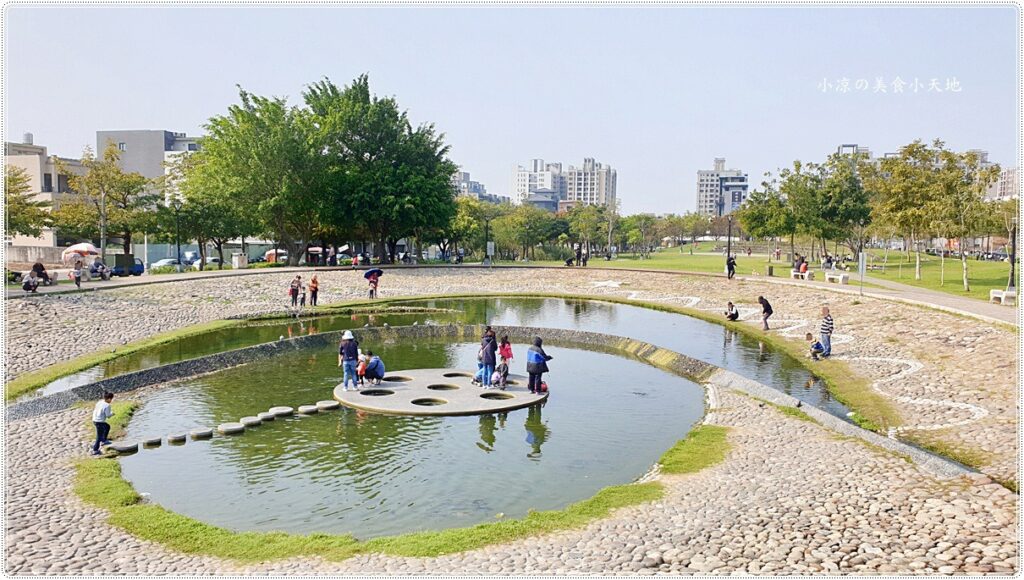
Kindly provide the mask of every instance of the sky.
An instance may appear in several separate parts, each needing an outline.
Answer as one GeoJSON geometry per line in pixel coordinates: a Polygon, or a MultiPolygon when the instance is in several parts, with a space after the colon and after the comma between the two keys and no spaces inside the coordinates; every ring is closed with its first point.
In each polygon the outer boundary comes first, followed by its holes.
{"type": "Polygon", "coordinates": [[[433,122],[451,145],[451,158],[492,193],[509,195],[513,168],[534,158],[580,166],[585,156],[615,167],[623,213],[678,213],[695,210],[697,170],[712,168],[715,156],[748,173],[753,187],[764,175],[796,160],[821,161],[841,143],[861,144],[880,156],[916,139],[942,138],[952,149],[987,149],[993,162],[1016,167],[1019,158],[1018,67],[1018,13],[1013,6],[935,7],[571,6],[84,6],[5,5],[4,132],[8,141],[20,141],[27,131],[52,154],[77,158],[85,145],[95,146],[96,130],[156,128],[201,135],[204,122],[238,100],[237,85],[257,94],[286,97],[297,105],[305,86],[326,76],[341,86],[367,72],[374,93],[394,96],[415,123],[433,122]]]}

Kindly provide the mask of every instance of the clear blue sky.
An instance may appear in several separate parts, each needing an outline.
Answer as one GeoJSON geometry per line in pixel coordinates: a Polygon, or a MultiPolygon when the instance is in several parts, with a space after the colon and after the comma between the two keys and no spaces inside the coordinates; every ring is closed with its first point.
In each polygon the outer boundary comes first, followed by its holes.
{"type": "Polygon", "coordinates": [[[880,155],[916,138],[942,138],[956,149],[988,149],[991,159],[1009,167],[1018,164],[1017,13],[1013,7],[847,8],[659,7],[81,7],[6,6],[6,138],[17,142],[26,130],[53,153],[76,157],[101,129],[163,129],[198,134],[204,121],[237,100],[236,83],[255,93],[285,96],[298,103],[303,86],[326,75],[340,85],[367,71],[374,92],[396,96],[415,122],[433,121],[452,144],[452,158],[493,193],[508,194],[512,166],[536,157],[578,165],[586,155],[616,167],[624,212],[679,212],[695,209],[696,170],[711,167],[713,157],[726,157],[729,166],[746,170],[756,185],[764,172],[800,160],[821,160],[840,143],[860,143],[880,155]],[[910,83],[916,76],[925,85],[919,93],[892,94],[891,82],[898,76],[910,83]],[[929,80],[957,78],[961,92],[927,93],[929,80]],[[890,92],[857,91],[856,80],[883,77],[890,92]],[[820,92],[819,82],[850,78],[850,93],[820,92]]]}

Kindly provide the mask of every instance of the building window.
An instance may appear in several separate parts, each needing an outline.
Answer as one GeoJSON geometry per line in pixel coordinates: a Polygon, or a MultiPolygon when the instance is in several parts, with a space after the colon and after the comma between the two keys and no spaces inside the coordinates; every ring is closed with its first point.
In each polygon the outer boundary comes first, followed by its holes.
{"type": "Polygon", "coordinates": [[[188,151],[197,151],[198,149],[198,145],[194,143],[189,143],[187,147],[188,151]]]}
{"type": "Polygon", "coordinates": [[[52,175],[49,173],[45,173],[43,176],[43,181],[42,192],[53,192],[52,179],[52,175]]]}
{"type": "Polygon", "coordinates": [[[126,151],[126,143],[122,142],[119,142],[118,145],[118,149],[121,151],[126,151]]]}

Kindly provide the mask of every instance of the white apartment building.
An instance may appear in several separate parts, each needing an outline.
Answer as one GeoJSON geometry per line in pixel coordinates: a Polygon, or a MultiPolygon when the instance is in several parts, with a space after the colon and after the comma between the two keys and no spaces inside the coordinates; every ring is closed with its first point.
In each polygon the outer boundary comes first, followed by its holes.
{"type": "Polygon", "coordinates": [[[993,201],[1000,201],[1008,199],[1019,199],[1020,182],[1019,181],[1019,167],[1003,168],[1000,173],[999,180],[990,186],[986,195],[986,200],[993,201]]]}
{"type": "Polygon", "coordinates": [[[748,183],[747,174],[737,169],[726,169],[724,158],[715,158],[713,170],[698,170],[697,197],[697,213],[712,217],[718,217],[726,215],[739,208],[746,199],[748,190],[748,183]]]}
{"type": "Polygon", "coordinates": [[[565,197],[561,199],[578,204],[591,205],[614,205],[616,198],[617,172],[609,166],[598,163],[592,158],[585,158],[581,169],[570,165],[565,175],[566,193],[565,197]]]}
{"type": "Polygon", "coordinates": [[[513,202],[517,204],[523,203],[530,194],[539,190],[549,190],[557,193],[559,200],[566,199],[566,185],[561,163],[545,163],[543,159],[532,159],[527,167],[517,165],[513,171],[511,187],[513,202]]]}
{"type": "Polygon", "coordinates": [[[456,190],[458,195],[471,196],[475,196],[486,195],[486,187],[480,182],[472,180],[469,172],[458,171],[452,176],[452,182],[456,190]]]}
{"type": "Polygon", "coordinates": [[[533,159],[527,167],[518,166],[513,170],[512,190],[515,203],[523,203],[533,192],[553,192],[557,197],[556,201],[570,201],[577,204],[606,205],[614,203],[617,195],[617,172],[611,166],[595,162],[594,158],[585,158],[582,166],[576,167],[571,165],[564,169],[562,163],[547,163],[542,159],[533,159]]]}
{"type": "MultiPolygon", "coordinates": [[[[69,186],[68,174],[58,172],[57,159],[69,173],[76,175],[83,175],[87,172],[79,160],[48,155],[47,147],[34,144],[32,133],[25,133],[23,143],[5,142],[5,165],[23,168],[29,178],[31,191],[35,193],[35,200],[49,203],[51,210],[56,209],[62,201],[74,195],[69,186]]],[[[44,228],[39,237],[14,236],[8,240],[12,246],[58,247],[58,234],[51,228],[44,228]]]]}

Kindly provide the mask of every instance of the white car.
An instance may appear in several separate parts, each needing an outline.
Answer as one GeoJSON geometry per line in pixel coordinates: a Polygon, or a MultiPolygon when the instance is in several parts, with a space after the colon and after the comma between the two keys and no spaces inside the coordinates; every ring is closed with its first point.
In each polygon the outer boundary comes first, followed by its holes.
{"type": "Polygon", "coordinates": [[[151,264],[151,268],[156,268],[170,266],[174,266],[178,264],[178,260],[173,258],[165,258],[151,264]]]}
{"type": "MultiPolygon", "coordinates": [[[[219,257],[214,256],[212,257],[207,257],[205,265],[206,265],[206,269],[214,268],[215,269],[220,262],[219,257]]],[[[192,268],[198,270],[200,269],[201,261],[202,260],[198,259],[192,264],[192,268]]]]}

